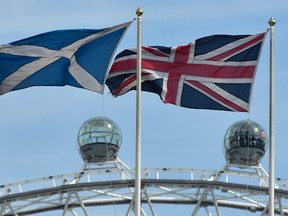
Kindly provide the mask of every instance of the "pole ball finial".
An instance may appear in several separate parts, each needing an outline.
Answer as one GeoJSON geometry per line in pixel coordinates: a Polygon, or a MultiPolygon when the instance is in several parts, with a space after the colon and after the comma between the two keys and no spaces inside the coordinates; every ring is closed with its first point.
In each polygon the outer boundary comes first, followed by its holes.
{"type": "Polygon", "coordinates": [[[271,27],[275,25],[276,23],[275,19],[272,17],[271,17],[268,22],[268,23],[271,27]]]}
{"type": "Polygon", "coordinates": [[[136,14],[138,17],[142,16],[143,12],[143,11],[139,6],[137,10],[136,9],[136,14]]]}

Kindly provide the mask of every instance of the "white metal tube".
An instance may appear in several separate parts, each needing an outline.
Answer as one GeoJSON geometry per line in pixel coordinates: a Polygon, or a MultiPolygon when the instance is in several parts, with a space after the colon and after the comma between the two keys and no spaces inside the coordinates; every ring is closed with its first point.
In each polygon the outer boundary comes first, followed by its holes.
{"type": "Polygon", "coordinates": [[[141,212],[141,72],[142,66],[141,62],[142,56],[142,23],[141,16],[143,12],[139,7],[136,12],[137,16],[138,16],[137,21],[137,79],[136,112],[136,145],[135,152],[136,150],[135,159],[135,193],[134,197],[135,201],[135,214],[136,216],[140,216],[141,212]]]}
{"type": "Polygon", "coordinates": [[[269,216],[274,216],[274,200],[275,200],[274,196],[275,190],[274,185],[274,29],[275,21],[272,17],[269,21],[270,29],[270,97],[269,118],[269,144],[270,142],[269,149],[269,216]]]}

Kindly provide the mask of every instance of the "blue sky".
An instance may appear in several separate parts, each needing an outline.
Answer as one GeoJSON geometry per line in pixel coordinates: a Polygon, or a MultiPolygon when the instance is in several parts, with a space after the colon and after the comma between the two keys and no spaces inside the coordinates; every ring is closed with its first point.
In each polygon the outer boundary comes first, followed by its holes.
{"type": "MultiPolygon", "coordinates": [[[[139,5],[144,11],[142,18],[143,31],[142,40],[143,45],[154,45],[173,46],[187,44],[200,37],[215,34],[254,34],[262,32],[269,28],[268,21],[272,15],[277,22],[275,26],[275,177],[288,178],[287,140],[288,122],[287,74],[288,32],[288,1],[248,0],[236,1],[218,0],[188,1],[183,0],[173,1],[162,0],[154,1],[145,1],[111,0],[101,1],[87,0],[83,1],[69,0],[54,1],[24,0],[2,0],[0,17],[1,29],[0,44],[4,44],[50,30],[78,28],[102,28],[132,20],[136,17],[135,12],[139,5]]],[[[8,93],[0,97],[0,131],[2,151],[0,168],[1,176],[1,184],[22,180],[78,171],[83,163],[76,149],[77,134],[83,122],[92,117],[105,116],[116,122],[122,130],[123,142],[118,157],[133,169],[134,165],[135,139],[135,91],[117,98],[111,96],[107,87],[104,95],[72,87],[34,87],[26,89],[8,93]]],[[[259,123],[269,132],[269,35],[268,33],[262,52],[255,81],[250,113],[236,113],[230,112],[188,109],[162,103],[158,96],[150,93],[142,93],[142,168],[166,167],[175,168],[187,168],[216,170],[221,168],[226,162],[221,149],[226,130],[236,121],[250,119],[259,123]]],[[[125,35],[116,53],[124,49],[136,46],[136,22],[134,22],[125,35]]],[[[268,173],[268,149],[262,163],[268,173]]]]}

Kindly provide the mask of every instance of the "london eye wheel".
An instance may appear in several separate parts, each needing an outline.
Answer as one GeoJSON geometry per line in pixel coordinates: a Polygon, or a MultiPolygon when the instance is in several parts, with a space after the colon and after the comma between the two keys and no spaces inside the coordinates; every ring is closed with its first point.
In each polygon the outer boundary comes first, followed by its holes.
{"type": "MultiPolygon", "coordinates": [[[[224,139],[223,150],[226,160],[224,166],[218,170],[177,169],[167,168],[141,169],[141,215],[166,215],[170,207],[177,209],[178,215],[228,215],[224,213],[228,209],[230,215],[240,211],[245,215],[251,212],[260,215],[267,215],[269,208],[268,175],[260,162],[267,148],[266,134],[263,128],[255,122],[249,120],[236,122],[227,131],[224,139]]],[[[78,139],[78,149],[84,162],[83,166],[78,172],[16,182],[0,186],[0,215],[5,216],[28,215],[117,215],[134,215],[134,204],[135,170],[128,166],[117,157],[122,137],[120,129],[114,122],[107,118],[100,117],[87,120],[79,130],[78,139]]],[[[275,215],[288,215],[288,180],[277,178],[275,182],[275,215]]]]}

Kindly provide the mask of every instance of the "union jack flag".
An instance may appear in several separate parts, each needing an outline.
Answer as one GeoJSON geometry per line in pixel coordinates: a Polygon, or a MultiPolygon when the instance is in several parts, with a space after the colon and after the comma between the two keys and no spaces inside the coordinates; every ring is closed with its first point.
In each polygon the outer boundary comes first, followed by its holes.
{"type": "MultiPolygon", "coordinates": [[[[142,46],[142,69],[141,74],[142,80],[142,90],[155,93],[159,95],[163,102],[189,108],[245,112],[249,112],[251,95],[260,53],[265,38],[266,32],[254,35],[214,35],[198,39],[193,43],[187,45],[174,47],[152,46],[150,47],[142,46]]],[[[113,96],[117,96],[122,95],[131,90],[136,90],[137,49],[126,49],[117,55],[107,78],[106,83],[113,96]]]]}

